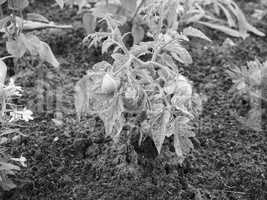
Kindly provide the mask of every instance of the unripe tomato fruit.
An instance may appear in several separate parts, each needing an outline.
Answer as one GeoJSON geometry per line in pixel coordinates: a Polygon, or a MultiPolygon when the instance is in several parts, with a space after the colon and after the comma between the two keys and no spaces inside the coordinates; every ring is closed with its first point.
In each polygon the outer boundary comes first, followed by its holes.
{"type": "Polygon", "coordinates": [[[101,92],[107,94],[114,93],[118,88],[120,84],[120,81],[115,79],[115,78],[111,76],[113,75],[111,75],[107,73],[107,74],[104,75],[102,82],[101,88],[101,92]]]}
{"type": "Polygon", "coordinates": [[[128,87],[125,92],[123,99],[123,104],[126,111],[131,112],[138,112],[143,110],[145,102],[145,95],[143,90],[136,88],[128,87]]]}

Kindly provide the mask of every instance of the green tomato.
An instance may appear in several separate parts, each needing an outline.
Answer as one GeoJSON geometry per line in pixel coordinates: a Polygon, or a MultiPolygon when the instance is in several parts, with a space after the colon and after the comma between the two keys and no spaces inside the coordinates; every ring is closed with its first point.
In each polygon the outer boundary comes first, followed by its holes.
{"type": "Polygon", "coordinates": [[[115,92],[118,88],[120,84],[120,81],[115,79],[113,76],[107,73],[107,74],[104,75],[101,87],[101,92],[105,94],[110,94],[115,92]]]}

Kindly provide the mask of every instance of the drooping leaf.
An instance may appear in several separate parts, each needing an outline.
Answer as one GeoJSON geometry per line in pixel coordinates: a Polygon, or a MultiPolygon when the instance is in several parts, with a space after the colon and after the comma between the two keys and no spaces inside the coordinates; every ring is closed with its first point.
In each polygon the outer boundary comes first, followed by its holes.
{"type": "Polygon", "coordinates": [[[191,27],[185,27],[187,28],[183,29],[183,34],[187,36],[197,37],[208,41],[211,42],[211,40],[201,31],[197,29],[190,26],[191,27]]]}
{"type": "Polygon", "coordinates": [[[154,143],[157,149],[159,154],[160,154],[161,150],[165,137],[167,134],[167,126],[169,122],[171,115],[171,113],[167,110],[166,110],[161,113],[155,116],[152,126],[151,130],[153,138],[154,143]]]}
{"type": "Polygon", "coordinates": [[[193,150],[193,145],[190,139],[190,137],[195,137],[195,135],[190,126],[188,125],[189,119],[185,117],[177,117],[175,120],[175,124],[174,140],[174,146],[177,156],[181,158],[181,160],[182,162],[185,156],[185,155],[189,153],[192,148],[193,150]]]}
{"type": "Polygon", "coordinates": [[[124,122],[123,118],[122,113],[124,110],[124,109],[121,97],[117,96],[116,96],[110,102],[106,102],[108,103],[107,109],[99,114],[100,118],[103,120],[105,128],[105,131],[107,136],[112,135],[116,135],[120,133],[122,129],[124,124],[122,123],[124,122]],[[115,134],[114,132],[115,130],[115,134]]]}
{"type": "Polygon", "coordinates": [[[28,6],[29,5],[29,1],[27,0],[8,0],[8,5],[9,9],[16,10],[22,10],[28,6]]]}
{"type": "Polygon", "coordinates": [[[53,53],[51,49],[47,43],[40,41],[41,40],[37,37],[33,35],[29,34],[27,35],[21,34],[20,37],[25,49],[29,51],[31,55],[37,56],[37,54],[40,58],[40,59],[49,63],[56,68],[59,67],[59,63],[53,53]]]}
{"type": "Polygon", "coordinates": [[[50,47],[47,43],[41,41],[41,44],[39,54],[40,58],[45,61],[49,63],[53,66],[57,68],[60,65],[53,53],[50,47]]]}

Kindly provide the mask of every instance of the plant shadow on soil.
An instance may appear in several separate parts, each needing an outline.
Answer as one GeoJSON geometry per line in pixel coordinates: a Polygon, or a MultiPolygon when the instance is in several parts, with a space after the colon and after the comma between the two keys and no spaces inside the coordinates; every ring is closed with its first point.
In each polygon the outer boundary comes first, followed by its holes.
{"type": "MultiPolygon", "coordinates": [[[[67,108],[64,114],[64,126],[57,126],[52,120],[55,114],[51,112],[35,114],[35,120],[29,123],[19,123],[22,134],[29,136],[7,146],[12,157],[22,155],[27,158],[27,168],[23,168],[14,179],[19,187],[9,192],[2,193],[2,199],[9,200],[75,199],[80,200],[100,199],[107,200],[111,199],[126,200],[166,200],[170,199],[187,200],[267,200],[267,159],[266,118],[263,122],[263,131],[258,132],[247,129],[240,125],[231,114],[231,110],[241,110],[244,106],[244,101],[233,101],[228,91],[232,84],[225,72],[225,66],[235,64],[240,66],[256,57],[263,60],[267,58],[267,37],[260,38],[253,35],[245,40],[235,39],[236,47],[222,48],[221,44],[226,36],[220,33],[207,30],[207,34],[213,39],[213,44],[208,44],[196,39],[188,48],[193,55],[194,63],[189,67],[181,67],[181,71],[192,80],[197,91],[207,96],[208,100],[204,105],[203,112],[198,121],[200,125],[196,130],[198,141],[195,145],[195,149],[188,157],[181,166],[168,163],[162,156],[155,159],[146,156],[146,150],[142,151],[141,157],[137,156],[130,145],[121,145],[121,149],[115,148],[112,141],[104,136],[103,124],[97,119],[90,117],[86,117],[80,122],[76,123],[73,101],[73,87],[76,81],[95,63],[103,59],[98,50],[90,50],[81,43],[85,33],[80,29],[47,34],[45,31],[40,34],[42,39],[48,42],[58,58],[64,61],[60,70],[47,76],[52,87],[58,84],[64,88],[62,105],[67,108]]],[[[69,22],[75,15],[73,10],[59,11],[55,8],[48,7],[50,2],[44,2],[36,1],[35,11],[62,22],[69,22]]],[[[27,91],[21,102],[26,103],[37,96],[34,88],[36,73],[33,73],[31,77],[21,78],[21,85],[26,87],[27,91]]],[[[154,147],[151,141],[146,141],[148,146],[154,147]]],[[[261,30],[267,30],[267,26],[261,25],[261,30]]],[[[243,0],[242,4],[244,8],[248,9],[243,0]]]]}

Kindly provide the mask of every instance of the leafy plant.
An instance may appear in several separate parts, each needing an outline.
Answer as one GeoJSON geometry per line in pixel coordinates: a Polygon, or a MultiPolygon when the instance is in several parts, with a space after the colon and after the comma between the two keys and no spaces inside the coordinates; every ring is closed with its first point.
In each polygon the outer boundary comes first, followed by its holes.
{"type": "MultiPolygon", "coordinates": [[[[159,18],[164,16],[163,20],[176,31],[183,31],[184,28],[195,24],[200,24],[216,30],[221,31],[231,36],[246,38],[249,31],[260,36],[266,35],[254,27],[247,21],[243,12],[233,0],[187,0],[169,0],[165,1],[159,0],[119,0],[97,1],[77,0],[75,1],[66,1],[68,4],[76,2],[79,6],[80,10],[90,2],[92,6],[92,8],[86,11],[86,17],[83,18],[84,24],[91,31],[95,29],[96,25],[96,18],[103,18],[107,16],[111,17],[115,20],[112,22],[120,26],[130,23],[131,31],[135,44],[139,43],[145,36],[147,31],[144,27],[149,27],[149,30],[153,30],[155,23],[159,18]]],[[[193,30],[190,26],[190,29],[185,32],[199,35],[199,31],[193,30]]]]}
{"type": "Polygon", "coordinates": [[[122,35],[118,27],[113,18],[106,17],[104,18],[109,26],[110,32],[98,32],[89,35],[84,41],[90,41],[88,46],[96,45],[103,40],[102,51],[103,54],[112,48],[112,54],[111,56],[115,61],[111,64],[105,61],[95,64],[92,69],[87,71],[87,75],[82,78],[77,84],[75,88],[76,90],[75,103],[79,119],[83,112],[98,115],[104,123],[106,134],[110,136],[116,141],[123,129],[127,126],[133,128],[138,128],[140,132],[140,141],[146,137],[152,137],[159,153],[161,152],[162,146],[166,137],[174,136],[174,147],[177,155],[181,162],[185,156],[193,147],[189,138],[195,136],[189,124],[190,120],[194,118],[195,111],[201,107],[198,96],[193,91],[191,82],[186,78],[180,74],[173,58],[186,64],[191,63],[191,55],[182,47],[181,42],[187,40],[187,36],[176,33],[174,38],[166,40],[159,27],[154,41],[143,42],[128,49],[124,44],[123,39],[127,33],[122,35]],[[140,114],[145,112],[145,116],[139,125],[131,121],[129,115],[136,114],[140,114]],[[146,55],[148,59],[142,60],[142,55],[146,55]]]}
{"type": "Polygon", "coordinates": [[[37,14],[29,14],[28,16],[32,21],[27,21],[22,18],[22,10],[29,5],[28,0],[0,0],[0,6],[5,3],[7,3],[8,7],[11,11],[11,15],[7,16],[1,16],[0,23],[0,31],[4,33],[4,37],[7,39],[6,44],[6,48],[10,56],[7,56],[0,59],[0,101],[1,109],[0,116],[1,130],[0,139],[1,143],[0,154],[0,186],[5,190],[13,189],[16,186],[8,176],[11,175],[15,175],[16,171],[21,170],[17,162],[21,163],[22,167],[26,167],[26,158],[23,157],[19,158],[12,158],[6,154],[2,146],[6,137],[4,136],[14,133],[18,133],[19,131],[8,128],[8,124],[20,120],[28,121],[33,119],[32,115],[32,111],[25,109],[19,109],[19,106],[15,105],[12,100],[21,96],[22,88],[15,85],[15,81],[12,77],[6,85],[7,67],[4,61],[5,59],[10,57],[16,59],[22,58],[27,52],[34,57],[39,57],[40,61],[45,61],[56,67],[60,66],[58,62],[51,50],[48,44],[42,41],[37,37],[28,32],[32,30],[46,28],[69,28],[69,26],[58,26],[45,20],[47,19],[42,16],[37,14]],[[29,33],[24,33],[25,30],[29,33]]]}
{"type": "Polygon", "coordinates": [[[233,67],[226,71],[231,78],[234,84],[231,89],[230,92],[234,93],[234,97],[242,97],[247,95],[249,100],[250,105],[250,109],[247,114],[247,117],[238,116],[234,113],[233,113],[240,122],[247,127],[254,130],[258,131],[262,130],[261,128],[262,112],[261,101],[266,102],[266,89],[267,63],[261,63],[257,60],[248,62],[246,66],[237,67],[237,66],[233,67]]]}
{"type": "Polygon", "coordinates": [[[231,90],[233,91],[237,91],[241,94],[248,93],[250,97],[252,97],[263,98],[259,95],[264,83],[262,80],[263,80],[264,71],[266,68],[266,63],[264,64],[260,63],[257,59],[254,61],[247,62],[246,66],[237,67],[239,66],[234,66],[227,70],[228,75],[230,76],[234,84],[231,90]]]}
{"type": "Polygon", "coordinates": [[[264,36],[265,34],[258,30],[247,21],[245,16],[243,12],[233,0],[194,0],[188,1],[180,1],[182,6],[180,10],[182,14],[181,21],[187,24],[190,23],[196,23],[204,25],[208,27],[216,30],[221,31],[231,36],[236,37],[246,38],[248,36],[248,32],[251,32],[259,36],[264,36]]]}
{"type": "Polygon", "coordinates": [[[13,79],[10,79],[9,85],[4,85],[5,81],[7,70],[5,63],[0,59],[0,98],[1,104],[0,102],[1,108],[0,119],[1,127],[0,142],[1,140],[0,149],[0,187],[6,190],[14,189],[15,185],[10,178],[9,180],[8,175],[14,175],[16,171],[20,170],[20,167],[16,164],[12,164],[11,161],[21,162],[24,167],[26,166],[24,162],[27,160],[23,157],[19,158],[10,158],[5,152],[4,148],[2,147],[2,143],[6,136],[12,133],[17,131],[10,129],[5,129],[6,122],[12,122],[22,120],[28,121],[33,119],[31,115],[33,115],[31,111],[25,108],[22,110],[18,110],[16,105],[12,104],[12,99],[15,95],[15,97],[20,97],[22,91],[21,87],[15,85],[13,79]]]}

